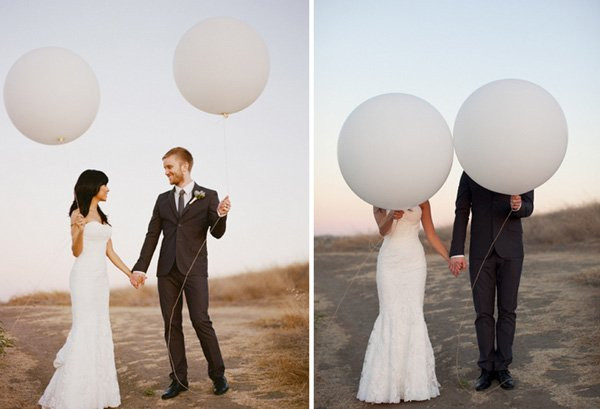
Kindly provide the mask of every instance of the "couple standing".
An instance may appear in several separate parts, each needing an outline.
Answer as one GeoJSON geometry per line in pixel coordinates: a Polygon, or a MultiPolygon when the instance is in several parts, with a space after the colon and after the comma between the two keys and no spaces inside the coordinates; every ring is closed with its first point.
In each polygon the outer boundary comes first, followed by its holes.
{"type": "Polygon", "coordinates": [[[171,383],[161,398],[169,399],[188,389],[186,357],[182,326],[182,296],[184,292],[192,322],[208,364],[208,374],[214,385],[213,392],[218,395],[225,393],[229,388],[224,372],[224,365],[216,335],[208,314],[208,293],[206,240],[208,230],[216,238],[220,238],[225,232],[230,203],[228,196],[219,203],[217,192],[200,186],[193,182],[190,175],[193,164],[193,157],[186,149],[178,147],[170,150],[163,156],[163,166],[170,183],[174,188],[158,196],[139,258],[131,272],[112,248],[111,226],[98,204],[108,198],[108,179],[104,172],[88,169],[80,175],[75,186],[75,199],[69,211],[71,218],[72,252],[76,258],[70,276],[72,315],[72,327],[65,344],[57,354],[54,364],[56,370],[39,402],[43,408],[93,408],[116,407],[120,405],[120,395],[114,358],[114,350],[109,315],[109,291],[105,257],[128,276],[132,285],[137,288],[145,282],[147,270],[161,234],[163,238],[157,269],[159,299],[165,327],[164,332],[172,371],[170,375],[171,383]]]}
{"type": "Polygon", "coordinates": [[[476,317],[475,324],[479,353],[478,365],[482,372],[475,383],[476,390],[485,390],[496,378],[504,389],[512,389],[515,383],[507,367],[512,361],[512,347],[515,330],[517,296],[524,255],[521,218],[530,216],[533,211],[533,191],[514,196],[495,193],[479,185],[463,172],[458,188],[450,254],[435,232],[429,202],[404,211],[389,211],[374,207],[374,214],[380,233],[384,238],[377,260],[376,278],[379,301],[379,313],[371,333],[364,360],[357,398],[363,401],[375,403],[396,403],[401,401],[426,400],[439,395],[439,385],[435,373],[435,360],[423,314],[423,306],[426,275],[426,262],[423,248],[418,238],[419,224],[423,225],[424,232],[431,245],[447,262],[454,277],[467,267],[464,248],[469,217],[472,213],[469,259],[469,271],[476,317]],[[496,292],[498,309],[496,321],[494,317],[496,292]]]}

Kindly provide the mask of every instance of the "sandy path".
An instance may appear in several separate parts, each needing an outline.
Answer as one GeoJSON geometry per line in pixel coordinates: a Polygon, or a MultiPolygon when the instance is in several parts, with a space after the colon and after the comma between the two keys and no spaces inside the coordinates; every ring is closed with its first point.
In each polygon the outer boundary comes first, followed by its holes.
{"type": "MultiPolygon", "coordinates": [[[[164,401],[159,398],[168,383],[169,364],[162,334],[162,319],[158,307],[111,307],[111,318],[115,347],[115,353],[123,408],[149,408],[162,407],[185,408],[213,407],[224,408],[282,408],[297,407],[297,401],[268,381],[254,365],[256,357],[270,353],[260,348],[264,330],[253,322],[260,319],[279,314],[276,307],[239,306],[235,307],[210,307],[211,319],[218,335],[226,366],[226,373],[232,389],[224,395],[217,397],[212,394],[212,383],[206,373],[206,363],[185,309],[184,324],[189,371],[190,390],[171,400],[164,401]]],[[[12,337],[16,339],[16,347],[7,350],[7,354],[0,358],[0,371],[2,378],[0,385],[0,409],[33,408],[53,373],[52,361],[65,340],[71,323],[70,307],[2,307],[0,309],[0,319],[12,337]]]]}
{"type": "MultiPolygon", "coordinates": [[[[518,383],[514,391],[506,391],[497,387],[497,382],[485,393],[473,391],[472,382],[480,374],[475,364],[478,356],[473,322],[474,318],[467,275],[454,279],[448,272],[445,263],[438,257],[428,256],[428,274],[425,303],[425,315],[436,360],[436,374],[441,385],[441,396],[430,401],[405,403],[386,407],[451,408],[475,407],[496,408],[600,408],[600,243],[549,252],[527,253],[521,282],[513,363],[510,369],[518,383]],[[460,371],[457,377],[457,328],[463,322],[459,358],[460,371]],[[591,268],[597,278],[591,283],[576,278],[591,268]],[[468,382],[468,388],[462,388],[459,380],[468,382]]],[[[371,253],[351,253],[315,252],[315,318],[316,322],[315,345],[315,408],[355,408],[372,407],[355,399],[366,346],[378,309],[375,281],[376,250],[371,253]],[[349,290],[341,305],[339,300],[354,276],[349,290]]]]}

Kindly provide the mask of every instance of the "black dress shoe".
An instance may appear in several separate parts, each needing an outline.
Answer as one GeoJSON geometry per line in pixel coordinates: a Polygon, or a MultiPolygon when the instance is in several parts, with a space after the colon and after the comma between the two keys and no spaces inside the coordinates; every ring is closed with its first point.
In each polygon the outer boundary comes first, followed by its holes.
{"type": "Polygon", "coordinates": [[[215,378],[213,381],[214,386],[213,391],[215,395],[221,395],[228,391],[229,389],[229,385],[225,376],[221,376],[223,377],[215,378]]]}
{"type": "Polygon", "coordinates": [[[169,387],[167,388],[161,397],[163,399],[170,399],[176,397],[180,393],[185,391],[188,390],[188,383],[187,381],[183,381],[179,382],[177,380],[173,380],[169,387]]]}
{"type": "Polygon", "coordinates": [[[513,379],[509,371],[507,370],[499,370],[501,371],[497,371],[497,378],[500,383],[500,386],[504,389],[510,390],[514,388],[515,384],[513,379]]]}
{"type": "Polygon", "coordinates": [[[490,387],[491,383],[494,378],[494,373],[493,371],[489,371],[485,369],[482,369],[480,375],[475,384],[475,387],[477,391],[485,390],[486,389],[490,387]]]}

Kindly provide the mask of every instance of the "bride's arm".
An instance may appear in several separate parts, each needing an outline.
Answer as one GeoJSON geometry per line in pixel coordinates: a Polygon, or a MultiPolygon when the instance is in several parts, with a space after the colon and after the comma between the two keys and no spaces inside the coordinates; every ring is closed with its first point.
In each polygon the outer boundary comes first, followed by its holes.
{"type": "Polygon", "coordinates": [[[389,231],[392,225],[394,212],[392,211],[387,212],[386,209],[379,208],[374,206],[373,209],[374,216],[378,227],[379,232],[381,236],[385,236],[389,231]]]}
{"type": "Polygon", "coordinates": [[[131,277],[132,273],[130,270],[120,258],[116,253],[113,248],[112,241],[110,238],[107,243],[106,250],[106,255],[115,266],[123,272],[129,277],[131,277]]]}
{"type": "Polygon", "coordinates": [[[447,261],[449,261],[449,255],[448,251],[437,234],[432,220],[431,210],[429,200],[420,205],[422,212],[421,221],[428,241],[437,252],[447,261]]]}
{"type": "Polygon", "coordinates": [[[80,255],[83,249],[83,231],[85,226],[85,222],[84,218],[80,213],[78,208],[71,213],[71,221],[72,253],[76,258],[80,255]]]}

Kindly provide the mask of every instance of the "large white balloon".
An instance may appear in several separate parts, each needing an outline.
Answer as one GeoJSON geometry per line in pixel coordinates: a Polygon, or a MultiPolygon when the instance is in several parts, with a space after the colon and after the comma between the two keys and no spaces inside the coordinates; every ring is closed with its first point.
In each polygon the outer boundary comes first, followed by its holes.
{"type": "Polygon", "coordinates": [[[476,182],[490,190],[506,194],[521,194],[540,186],[554,174],[561,164],[566,152],[567,144],[567,123],[562,110],[553,96],[541,87],[531,82],[515,79],[506,79],[492,82],[481,87],[468,97],[459,110],[454,127],[454,143],[457,156],[465,172],[476,182]]]}
{"type": "Polygon", "coordinates": [[[453,158],[452,137],[446,121],[434,107],[424,100],[412,95],[397,93],[378,95],[362,103],[347,118],[340,132],[338,143],[338,161],[343,177],[350,188],[361,198],[367,202],[378,207],[388,209],[405,209],[422,203],[435,194],[444,183],[449,173],[453,158]]]}
{"type": "Polygon", "coordinates": [[[100,93],[96,77],[90,66],[78,55],[66,49],[57,47],[45,47],[32,50],[18,59],[7,74],[4,89],[4,100],[9,117],[17,129],[30,139],[43,144],[58,144],[70,142],[83,134],[92,125],[99,107],[100,93]]]}
{"type": "Polygon", "coordinates": [[[205,20],[191,28],[181,39],[176,49],[173,66],[175,79],[178,89],[188,102],[200,110],[214,114],[230,114],[240,111],[253,103],[262,92],[266,84],[269,72],[269,59],[267,47],[258,33],[246,23],[236,19],[219,17],[205,20]]]}

